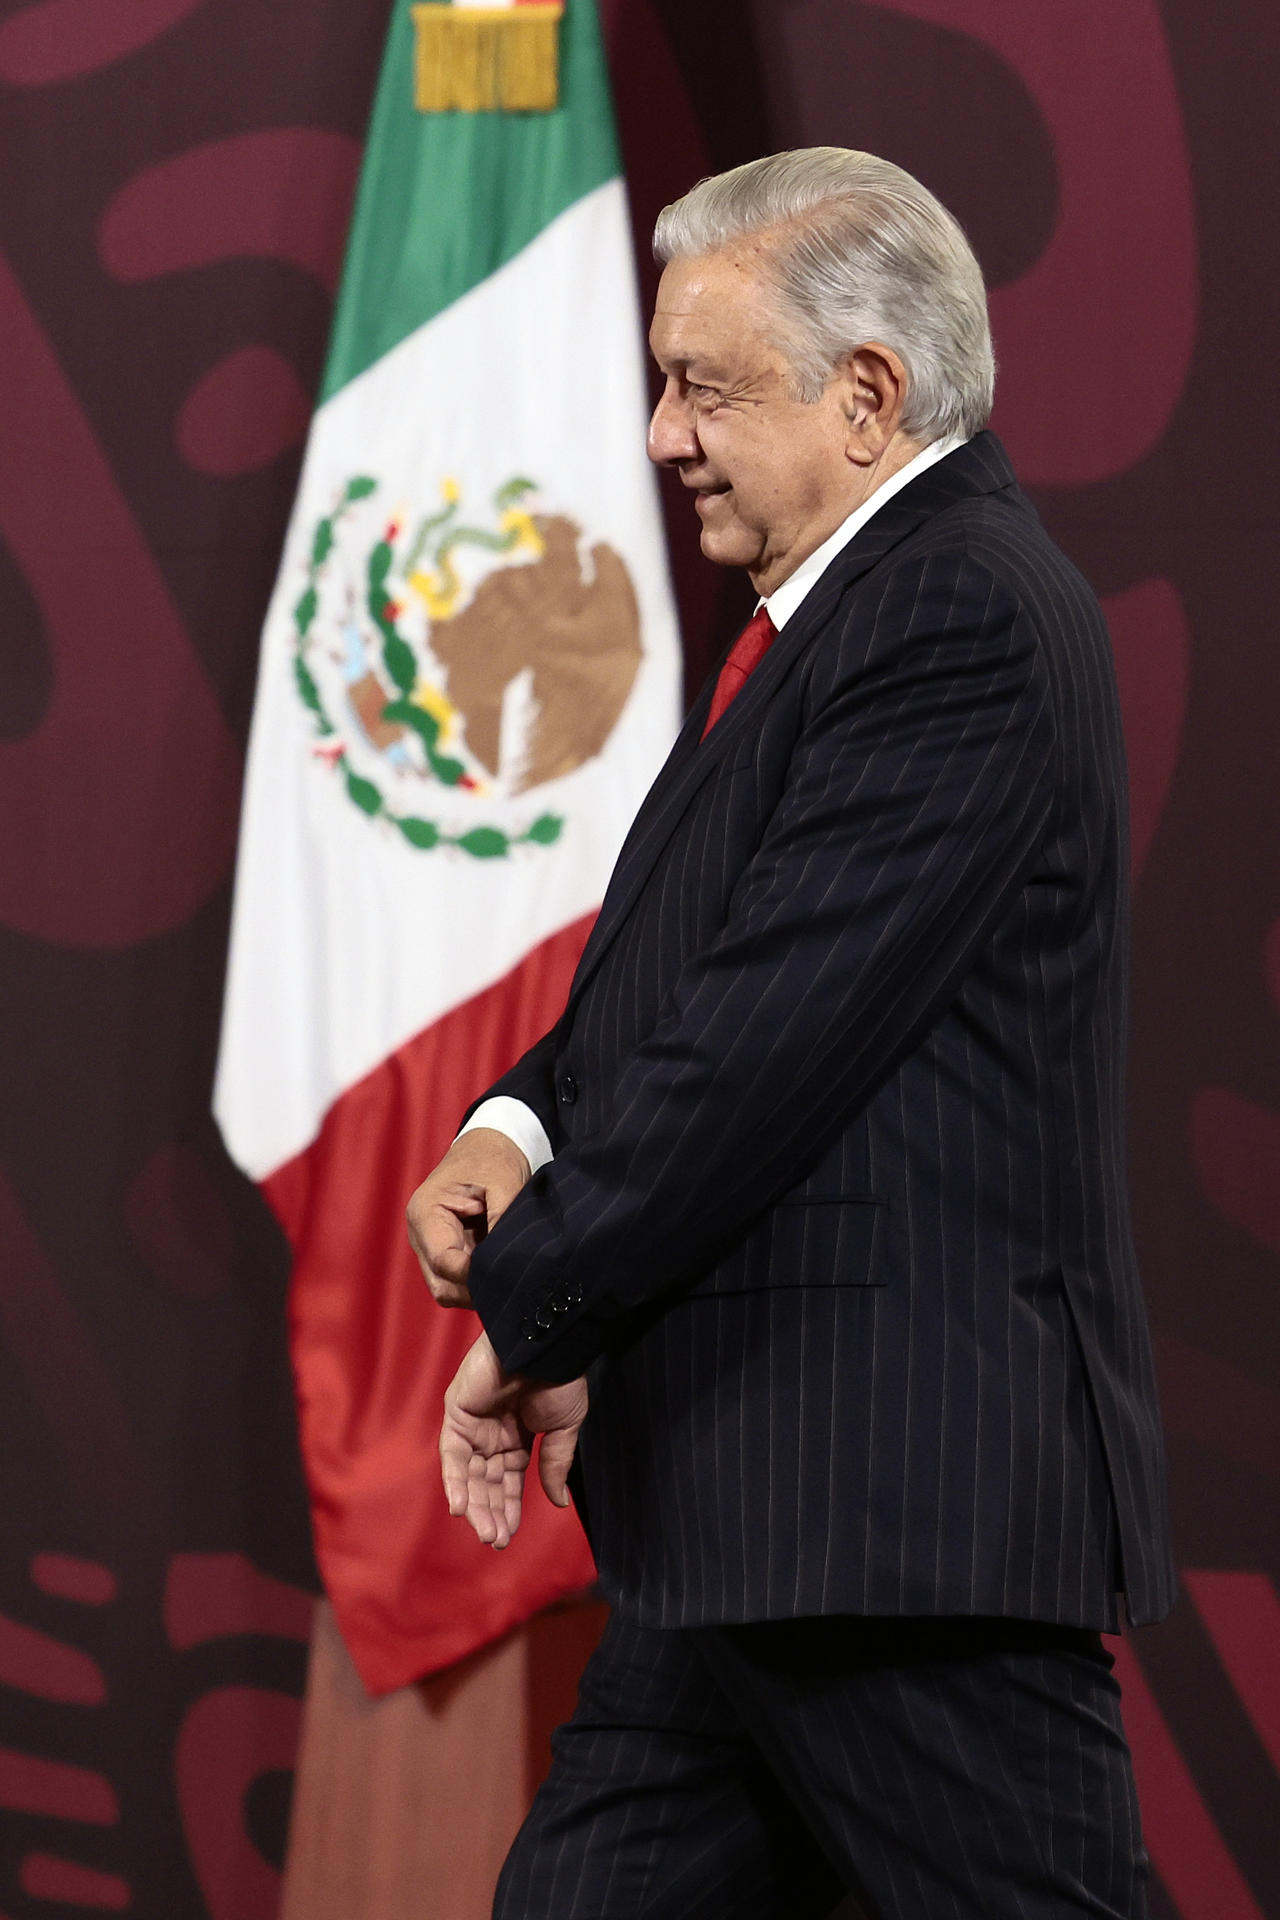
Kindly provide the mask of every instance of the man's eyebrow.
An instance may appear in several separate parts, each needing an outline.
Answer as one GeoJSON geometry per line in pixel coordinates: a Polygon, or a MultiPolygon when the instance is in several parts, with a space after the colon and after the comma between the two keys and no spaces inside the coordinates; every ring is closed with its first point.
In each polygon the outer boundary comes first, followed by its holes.
{"type": "Polygon", "coordinates": [[[726,377],[724,368],[718,362],[700,359],[696,351],[691,352],[675,353],[665,356],[653,355],[660,366],[670,372],[685,376],[696,366],[700,377],[698,382],[722,380],[726,377]]]}

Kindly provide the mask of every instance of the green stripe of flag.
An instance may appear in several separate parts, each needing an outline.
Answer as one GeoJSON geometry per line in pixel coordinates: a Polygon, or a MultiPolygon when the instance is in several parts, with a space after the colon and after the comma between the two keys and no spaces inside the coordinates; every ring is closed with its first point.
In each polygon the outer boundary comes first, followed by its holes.
{"type": "Polygon", "coordinates": [[[321,396],[324,402],[411,333],[510,260],[560,213],[621,171],[604,59],[593,0],[568,0],[560,29],[560,106],[547,113],[420,113],[413,104],[414,31],[409,0],[396,0],[367,142],[321,396]]]}

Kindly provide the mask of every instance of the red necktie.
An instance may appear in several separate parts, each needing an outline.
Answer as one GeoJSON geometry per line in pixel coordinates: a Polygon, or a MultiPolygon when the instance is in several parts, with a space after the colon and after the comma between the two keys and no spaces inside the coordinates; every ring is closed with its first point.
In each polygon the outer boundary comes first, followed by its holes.
{"type": "Polygon", "coordinates": [[[701,738],[705,739],[765,655],[776,636],[776,630],[766,608],[762,605],[735,642],[718,676],[708,716],[701,738]]]}

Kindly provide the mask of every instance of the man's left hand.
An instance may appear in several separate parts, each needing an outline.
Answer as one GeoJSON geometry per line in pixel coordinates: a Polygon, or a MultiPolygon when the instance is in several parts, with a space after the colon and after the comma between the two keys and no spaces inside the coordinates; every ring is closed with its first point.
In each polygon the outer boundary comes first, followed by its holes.
{"type": "Polygon", "coordinates": [[[520,1525],[524,1481],[535,1435],[542,1434],[538,1473],[548,1497],[560,1508],[569,1506],[567,1478],[589,1403],[585,1378],[557,1385],[506,1373],[484,1333],[469,1350],[445,1395],[445,1410],[439,1444],[444,1485],[452,1516],[466,1518],[482,1542],[505,1549],[520,1525]]]}

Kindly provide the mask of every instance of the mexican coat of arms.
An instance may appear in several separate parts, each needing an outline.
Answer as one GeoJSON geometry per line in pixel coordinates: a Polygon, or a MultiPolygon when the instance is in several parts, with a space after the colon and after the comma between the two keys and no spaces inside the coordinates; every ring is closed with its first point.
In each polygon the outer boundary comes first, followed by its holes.
{"type": "Polygon", "coordinates": [[[349,479],[310,535],[303,590],[292,610],[293,671],[299,696],[314,720],[317,751],[359,810],[419,850],[450,846],[476,858],[504,857],[515,845],[550,846],[560,838],[564,817],[549,811],[513,819],[513,804],[600,754],[629,696],[641,660],[640,621],[634,588],[622,557],[606,543],[586,547],[579,526],[566,516],[531,511],[534,482],[514,476],[492,494],[487,515],[468,520],[457,482],[443,481],[439,505],[421,516],[379,505],[379,481],[361,474],[349,479]]]}

